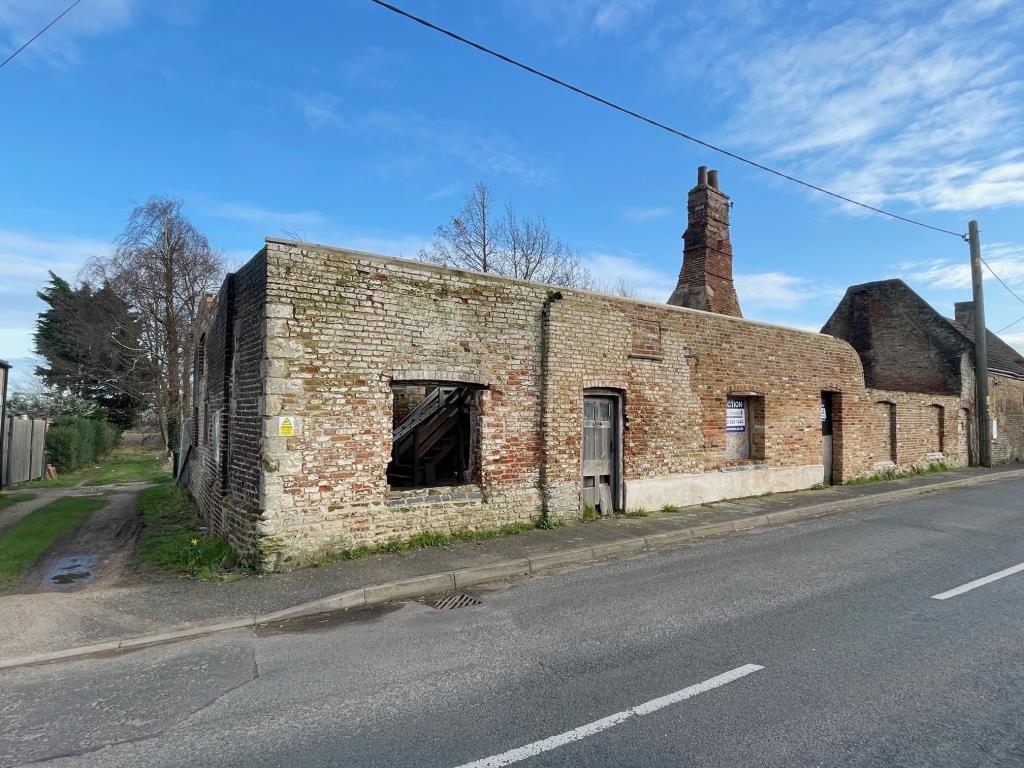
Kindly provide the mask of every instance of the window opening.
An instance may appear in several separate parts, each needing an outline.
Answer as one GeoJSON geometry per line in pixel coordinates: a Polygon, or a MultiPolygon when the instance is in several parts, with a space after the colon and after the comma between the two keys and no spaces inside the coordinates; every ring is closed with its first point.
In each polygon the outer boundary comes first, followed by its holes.
{"type": "Polygon", "coordinates": [[[453,485],[478,482],[480,401],[480,386],[452,383],[394,382],[391,386],[393,401],[392,455],[387,470],[388,484],[394,488],[408,488],[453,485]]]}
{"type": "Polygon", "coordinates": [[[765,457],[764,445],[764,396],[741,394],[729,394],[726,403],[725,426],[726,435],[725,444],[725,458],[730,461],[759,460],[765,457]]]}

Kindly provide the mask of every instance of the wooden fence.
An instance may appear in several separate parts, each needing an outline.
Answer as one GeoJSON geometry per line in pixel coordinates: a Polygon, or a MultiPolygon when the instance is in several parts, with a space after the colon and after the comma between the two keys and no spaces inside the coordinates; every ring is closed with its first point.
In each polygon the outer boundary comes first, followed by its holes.
{"type": "Polygon", "coordinates": [[[0,469],[0,488],[43,478],[45,470],[44,448],[47,423],[46,419],[36,419],[8,416],[3,424],[2,433],[3,448],[0,469]]]}

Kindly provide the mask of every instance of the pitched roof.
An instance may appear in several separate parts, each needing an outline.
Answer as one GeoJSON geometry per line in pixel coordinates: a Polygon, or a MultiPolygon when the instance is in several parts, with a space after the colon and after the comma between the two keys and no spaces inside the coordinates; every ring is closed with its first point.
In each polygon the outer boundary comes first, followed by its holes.
{"type": "MultiPolygon", "coordinates": [[[[990,330],[986,330],[988,363],[990,372],[1003,374],[1018,378],[1024,379],[1024,357],[990,330]]],[[[973,345],[974,341],[974,328],[972,323],[966,325],[949,318],[944,318],[973,345]]]]}

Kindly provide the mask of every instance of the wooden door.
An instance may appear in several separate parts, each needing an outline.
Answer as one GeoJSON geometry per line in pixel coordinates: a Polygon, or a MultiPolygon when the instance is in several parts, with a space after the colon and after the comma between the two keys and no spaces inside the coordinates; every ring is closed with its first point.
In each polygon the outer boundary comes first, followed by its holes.
{"type": "Polygon", "coordinates": [[[583,504],[595,508],[602,516],[615,511],[618,482],[617,474],[618,454],[617,417],[617,399],[609,396],[585,396],[584,401],[582,472],[583,504]]]}
{"type": "Polygon", "coordinates": [[[832,392],[821,392],[820,414],[822,443],[823,482],[827,484],[832,484],[833,478],[833,403],[832,392]]]}

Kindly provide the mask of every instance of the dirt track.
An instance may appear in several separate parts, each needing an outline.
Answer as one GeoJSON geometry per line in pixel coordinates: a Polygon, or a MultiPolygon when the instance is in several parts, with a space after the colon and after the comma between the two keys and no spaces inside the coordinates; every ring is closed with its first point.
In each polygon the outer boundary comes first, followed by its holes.
{"type": "MultiPolygon", "coordinates": [[[[108,502],[73,531],[63,537],[29,570],[18,592],[61,591],[77,591],[85,589],[114,586],[123,578],[132,559],[140,526],[137,498],[146,483],[133,483],[119,486],[95,486],[90,491],[107,493],[108,502]]],[[[66,495],[83,495],[82,489],[67,489],[66,495]]]]}

